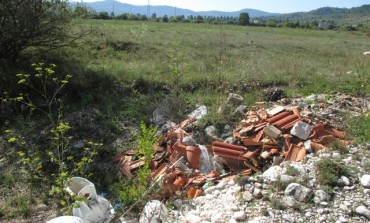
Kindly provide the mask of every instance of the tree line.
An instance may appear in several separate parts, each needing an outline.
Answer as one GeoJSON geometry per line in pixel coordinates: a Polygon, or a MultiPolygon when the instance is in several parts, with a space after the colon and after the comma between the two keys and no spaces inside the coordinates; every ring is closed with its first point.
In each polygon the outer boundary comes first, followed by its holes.
{"type": "Polygon", "coordinates": [[[109,13],[104,11],[102,12],[97,12],[93,9],[81,4],[77,4],[74,8],[75,16],[81,18],[99,19],[108,20],[110,19],[115,20],[144,21],[164,22],[175,23],[197,23],[220,24],[251,26],[272,27],[279,28],[283,27],[290,28],[315,29],[334,30],[359,31],[369,32],[369,23],[367,24],[360,23],[355,26],[350,25],[344,26],[337,25],[334,20],[330,20],[325,19],[309,21],[301,21],[291,20],[287,18],[285,19],[280,19],[265,17],[251,19],[248,13],[240,13],[239,17],[225,16],[208,16],[194,15],[186,16],[182,15],[170,16],[166,15],[162,16],[157,16],[155,12],[149,16],[143,14],[123,13],[115,16],[114,12],[109,13]]]}

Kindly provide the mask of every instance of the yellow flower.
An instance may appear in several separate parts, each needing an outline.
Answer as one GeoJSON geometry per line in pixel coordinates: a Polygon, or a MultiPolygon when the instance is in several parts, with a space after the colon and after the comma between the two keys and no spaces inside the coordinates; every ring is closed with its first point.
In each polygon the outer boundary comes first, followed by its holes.
{"type": "Polygon", "coordinates": [[[16,141],[16,138],[14,137],[10,138],[8,140],[9,143],[12,143],[16,141]]]}

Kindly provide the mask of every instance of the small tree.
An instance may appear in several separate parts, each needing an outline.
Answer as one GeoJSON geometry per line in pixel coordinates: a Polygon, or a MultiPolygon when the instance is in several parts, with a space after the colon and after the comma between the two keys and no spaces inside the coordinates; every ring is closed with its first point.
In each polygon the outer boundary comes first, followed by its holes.
{"type": "Polygon", "coordinates": [[[249,22],[250,18],[248,13],[240,13],[239,18],[239,25],[241,25],[245,26],[249,24],[249,22]]]}
{"type": "Polygon", "coordinates": [[[64,40],[70,38],[67,34],[69,24],[71,17],[67,0],[0,0],[0,59],[10,60],[14,62],[18,59],[21,52],[30,47],[37,47],[38,50],[42,49],[42,52],[57,48],[65,44],[64,40]]]}

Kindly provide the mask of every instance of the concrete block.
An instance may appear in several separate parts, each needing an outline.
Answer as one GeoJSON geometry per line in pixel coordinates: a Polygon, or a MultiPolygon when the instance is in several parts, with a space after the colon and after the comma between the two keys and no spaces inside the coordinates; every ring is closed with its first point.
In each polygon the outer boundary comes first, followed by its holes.
{"type": "Polygon", "coordinates": [[[313,128],[310,124],[300,121],[293,126],[290,132],[290,134],[295,136],[303,140],[306,140],[309,136],[313,128]]]}

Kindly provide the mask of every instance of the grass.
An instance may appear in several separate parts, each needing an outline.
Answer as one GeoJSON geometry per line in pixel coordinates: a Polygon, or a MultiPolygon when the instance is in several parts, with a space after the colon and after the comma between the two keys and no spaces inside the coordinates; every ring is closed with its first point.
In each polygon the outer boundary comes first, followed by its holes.
{"type": "Polygon", "coordinates": [[[365,115],[354,117],[348,115],[345,120],[344,124],[346,132],[358,143],[363,143],[370,142],[370,130],[369,132],[370,126],[370,117],[365,115]]]}
{"type": "Polygon", "coordinates": [[[278,210],[285,210],[286,208],[284,204],[281,200],[275,198],[270,200],[270,204],[271,208],[278,210]]]}
{"type": "MultiPolygon", "coordinates": [[[[129,83],[140,78],[150,83],[150,87],[157,85],[173,85],[174,79],[169,69],[170,52],[176,52],[176,56],[181,59],[178,63],[181,76],[180,87],[185,88],[191,85],[197,88],[218,90],[222,93],[232,90],[244,94],[251,88],[258,88],[262,86],[283,86],[290,89],[294,93],[301,93],[346,91],[352,93],[360,90],[352,88],[359,80],[346,74],[350,71],[364,73],[369,66],[369,61],[364,59],[362,53],[369,45],[366,37],[358,36],[342,32],[307,30],[278,29],[255,27],[221,26],[202,24],[167,24],[161,23],[121,21],[93,21],[85,20],[78,24],[82,27],[87,28],[91,27],[95,29],[95,33],[66,51],[84,64],[84,69],[96,71],[116,78],[121,82],[129,83]],[[348,90],[342,87],[351,85],[348,90]]],[[[364,79],[365,83],[368,88],[368,80],[364,79]]]]}
{"type": "Polygon", "coordinates": [[[286,174],[290,176],[299,176],[300,174],[299,170],[293,166],[289,165],[286,167],[286,174]]]}

